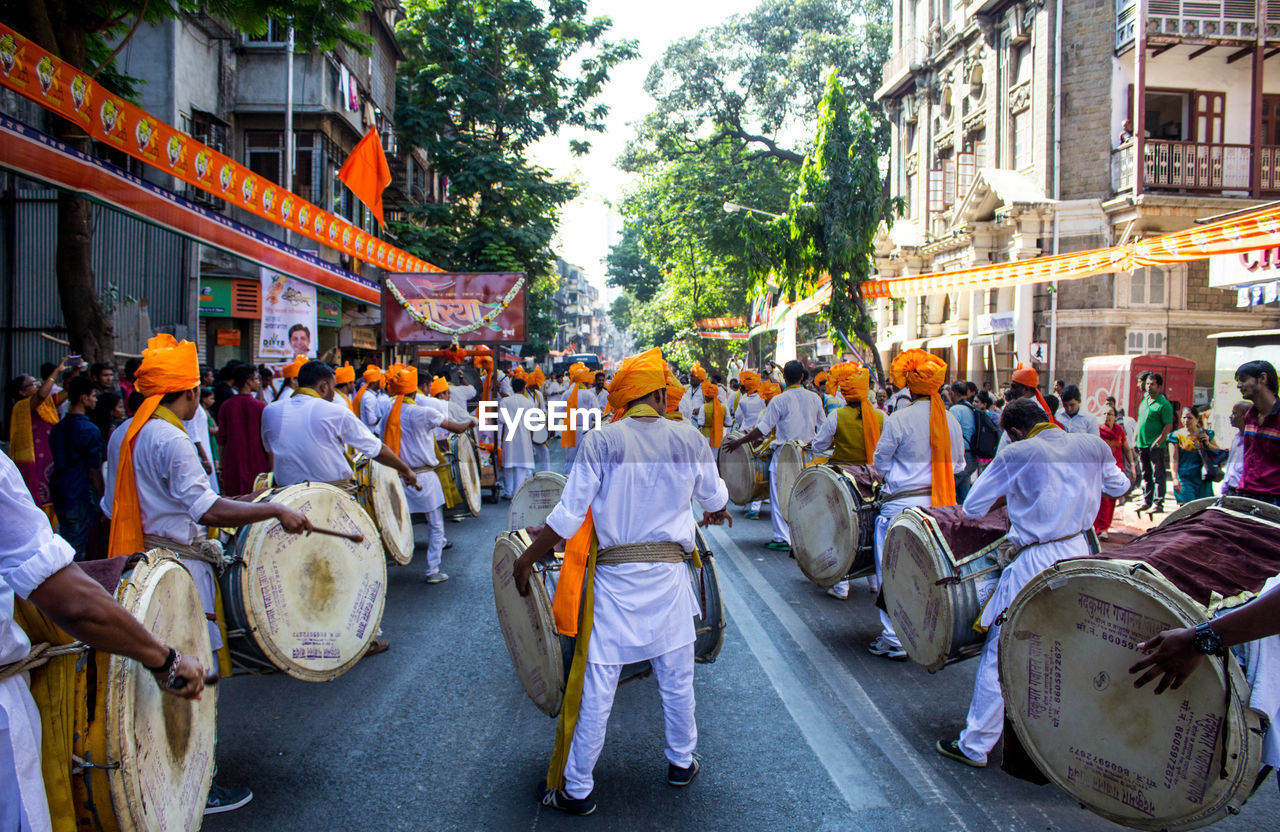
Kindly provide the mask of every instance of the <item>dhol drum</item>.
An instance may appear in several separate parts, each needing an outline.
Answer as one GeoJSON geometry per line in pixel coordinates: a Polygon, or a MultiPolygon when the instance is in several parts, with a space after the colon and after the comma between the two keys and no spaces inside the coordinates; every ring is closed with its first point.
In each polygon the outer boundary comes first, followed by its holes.
{"type": "MultiPolygon", "coordinates": [[[[769,493],[769,469],[773,448],[770,443],[754,450],[749,444],[745,444],[729,452],[722,446],[719,450],[717,459],[719,472],[727,487],[729,499],[736,504],[745,505],[753,501],[766,498],[769,493]]],[[[724,439],[735,439],[743,434],[736,432],[728,434],[724,439]]]]}
{"type": "Polygon", "coordinates": [[[254,492],[268,490],[274,487],[274,476],[272,471],[259,473],[255,478],[253,488],[254,492]]]}
{"type": "Polygon", "coordinates": [[[797,480],[807,468],[827,462],[829,455],[815,451],[806,444],[795,440],[791,440],[778,446],[775,451],[777,459],[774,469],[774,475],[777,479],[776,492],[782,517],[790,523],[789,509],[790,505],[790,498],[797,480]]]}
{"type": "MultiPolygon", "coordinates": [[[[44,777],[55,827],[116,832],[161,832],[199,829],[214,770],[217,688],[207,686],[200,700],[185,700],[162,693],[151,673],[133,660],[90,649],[87,653],[57,656],[31,672],[32,692],[41,708],[44,777]]],[[[115,598],[161,642],[200,659],[206,668],[215,667],[200,598],[191,576],[173,553],[158,549],[132,558],[116,558],[84,565],[85,571],[112,588],[115,598]]],[[[72,639],[25,601],[17,602],[16,618],[34,642],[71,643],[72,639]]]]}
{"type": "Polygon", "coordinates": [[[450,434],[449,443],[454,460],[452,471],[457,485],[463,497],[465,504],[472,517],[478,516],[481,509],[481,482],[479,457],[469,434],[450,434]]]}
{"type": "Polygon", "coordinates": [[[527,478],[510,501],[507,525],[509,531],[516,531],[545,524],[546,518],[558,502],[567,480],[564,475],[552,472],[534,472],[527,478]]]}
{"type": "MultiPolygon", "coordinates": [[[[521,596],[515,586],[513,568],[515,561],[532,541],[526,530],[499,534],[493,554],[492,575],[498,620],[510,656],[522,686],[538,708],[551,717],[557,716],[561,707],[577,639],[563,636],[555,631],[552,607],[556,579],[559,574],[559,556],[552,562],[541,564],[531,576],[528,596],[521,596]]],[[[703,663],[714,662],[724,642],[725,613],[713,556],[699,534],[697,544],[703,567],[695,567],[692,560],[686,560],[694,590],[698,597],[702,614],[694,619],[696,661],[703,663]]],[[[652,670],[648,661],[624,666],[620,681],[628,681],[645,676],[652,670]]]]}
{"type": "Polygon", "coordinates": [[[878,477],[870,466],[815,465],[804,470],[797,479],[791,494],[791,546],[797,563],[806,577],[819,586],[829,587],[844,579],[874,574],[874,526],[879,509],[878,494],[878,477]]]}
{"type": "Polygon", "coordinates": [[[488,502],[495,504],[498,500],[498,491],[499,483],[496,447],[481,442],[474,427],[469,435],[473,444],[477,450],[479,458],[479,480],[481,493],[488,489],[488,502]]]}
{"type": "Polygon", "coordinates": [[[1280,507],[1241,496],[1216,496],[1196,500],[1181,506],[1164,518],[1158,526],[1162,527],[1180,521],[1189,516],[1209,507],[1218,506],[1275,523],[1280,523],[1280,507]]]}
{"type": "Polygon", "coordinates": [[[291,535],[275,520],[256,523],[242,529],[234,540],[232,561],[219,579],[227,621],[229,646],[233,659],[243,667],[264,673],[279,670],[304,681],[327,681],[344,674],[363,656],[379,627],[386,596],[386,562],[377,528],[367,513],[337,487],[322,483],[302,483],[272,491],[259,497],[297,509],[319,526],[364,536],[362,543],[323,534],[291,535]]]}
{"type": "Polygon", "coordinates": [[[407,565],[412,561],[415,546],[413,529],[405,488],[398,473],[391,468],[357,452],[353,461],[354,476],[357,485],[356,499],[374,521],[378,528],[388,561],[400,565],[407,565]]]}

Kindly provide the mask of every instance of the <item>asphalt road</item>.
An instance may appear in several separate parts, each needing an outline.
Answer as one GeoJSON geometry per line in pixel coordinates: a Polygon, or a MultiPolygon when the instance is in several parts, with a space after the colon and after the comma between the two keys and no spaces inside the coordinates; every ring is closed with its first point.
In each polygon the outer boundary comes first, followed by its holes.
{"type": "MultiPolygon", "coordinates": [[[[937,672],[871,657],[864,647],[878,631],[878,618],[865,586],[841,603],[810,584],[786,555],[762,549],[771,536],[767,516],[747,522],[736,509],[735,527],[710,533],[729,617],[724,648],[716,664],[698,666],[696,681],[702,773],[686,790],[667,786],[659,697],[652,677],[620,687],[605,747],[595,773],[598,810],[591,818],[571,818],[541,807],[533,797],[551,749],[555,724],[527,699],[514,673],[494,613],[489,568],[494,535],[505,527],[506,502],[460,524],[446,524],[453,547],[444,554],[447,583],[423,584],[424,534],[413,566],[390,569],[384,631],[393,644],[389,653],[367,658],[334,683],[308,684],[281,676],[232,678],[220,688],[219,781],[253,788],[255,800],[239,811],[207,818],[208,830],[514,830],[518,829],[695,830],[1100,830],[1120,828],[1077,806],[1054,786],[1033,786],[999,771],[999,751],[982,771],[943,759],[932,750],[935,739],[959,732],[968,705],[976,659],[937,672]]],[[[1280,795],[1268,781],[1241,813],[1215,827],[1222,830],[1260,830],[1280,827],[1280,795]]]]}

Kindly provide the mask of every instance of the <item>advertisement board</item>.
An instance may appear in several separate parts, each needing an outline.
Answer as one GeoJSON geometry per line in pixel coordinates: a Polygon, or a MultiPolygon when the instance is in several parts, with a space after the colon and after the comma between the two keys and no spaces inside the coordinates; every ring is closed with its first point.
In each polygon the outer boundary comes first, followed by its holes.
{"type": "Polygon", "coordinates": [[[291,359],[296,355],[305,355],[311,358],[316,358],[317,296],[316,287],[266,268],[261,270],[262,304],[260,355],[267,358],[291,359]]]}
{"type": "Polygon", "coordinates": [[[527,281],[523,273],[435,273],[431,274],[392,274],[387,276],[383,290],[383,316],[385,341],[391,343],[451,343],[523,344],[527,338],[527,281]]]}

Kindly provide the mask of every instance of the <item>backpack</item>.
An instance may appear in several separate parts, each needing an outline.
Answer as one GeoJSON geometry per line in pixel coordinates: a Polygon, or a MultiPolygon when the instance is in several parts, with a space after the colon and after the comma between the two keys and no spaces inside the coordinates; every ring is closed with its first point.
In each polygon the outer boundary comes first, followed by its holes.
{"type": "Polygon", "coordinates": [[[962,403],[970,409],[975,421],[975,429],[969,444],[968,450],[976,457],[982,459],[993,459],[999,446],[1001,431],[988,413],[977,409],[967,402],[962,403]]]}

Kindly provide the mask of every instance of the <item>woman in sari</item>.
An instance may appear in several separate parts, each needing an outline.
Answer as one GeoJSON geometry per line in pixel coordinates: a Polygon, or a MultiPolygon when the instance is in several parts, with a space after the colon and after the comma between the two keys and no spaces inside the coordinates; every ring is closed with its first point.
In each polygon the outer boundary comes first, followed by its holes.
{"type": "MultiPolygon", "coordinates": [[[[1135,477],[1136,467],[1133,455],[1133,450],[1128,441],[1123,427],[1117,420],[1117,410],[1112,406],[1108,406],[1104,413],[1104,422],[1099,428],[1099,435],[1110,448],[1117,465],[1129,478],[1132,484],[1135,477]]],[[[1092,525],[1100,541],[1106,541],[1109,537],[1108,531],[1113,519],[1117,499],[1103,494],[1101,500],[1098,513],[1092,525]]]]}
{"type": "Polygon", "coordinates": [[[43,506],[51,502],[48,484],[48,474],[53,462],[49,439],[52,428],[58,421],[57,398],[53,393],[55,379],[66,369],[68,358],[64,359],[40,384],[33,376],[20,376],[10,381],[8,393],[14,403],[10,413],[9,454],[19,469],[33,499],[37,505],[43,506]]]}
{"type": "Polygon", "coordinates": [[[1205,497],[1213,496],[1213,482],[1205,480],[1201,448],[1216,449],[1213,431],[1202,427],[1199,416],[1192,407],[1182,409],[1182,428],[1170,434],[1166,440],[1171,446],[1170,467],[1173,472],[1173,492],[1178,503],[1183,504],[1205,497]]]}

